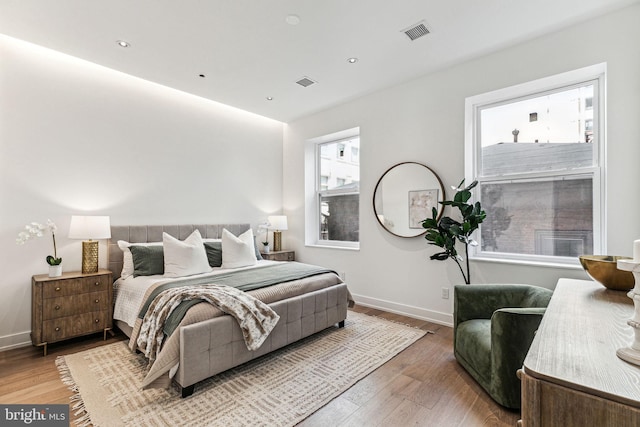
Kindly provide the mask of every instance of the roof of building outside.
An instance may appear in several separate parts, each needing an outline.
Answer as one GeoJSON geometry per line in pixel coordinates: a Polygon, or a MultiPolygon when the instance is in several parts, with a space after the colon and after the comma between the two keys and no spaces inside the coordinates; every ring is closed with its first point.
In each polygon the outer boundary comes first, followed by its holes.
{"type": "Polygon", "coordinates": [[[587,167],[592,165],[594,144],[588,143],[520,143],[509,142],[497,144],[482,148],[482,175],[487,176],[492,176],[536,171],[557,170],[579,167],[587,167]]]}

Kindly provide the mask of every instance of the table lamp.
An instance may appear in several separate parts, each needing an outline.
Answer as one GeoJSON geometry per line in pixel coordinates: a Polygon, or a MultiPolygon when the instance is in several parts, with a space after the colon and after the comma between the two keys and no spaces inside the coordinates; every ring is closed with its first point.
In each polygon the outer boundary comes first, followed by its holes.
{"type": "Polygon", "coordinates": [[[71,239],[88,239],[83,241],[82,258],[82,274],[98,273],[98,251],[99,245],[97,239],[107,239],[111,237],[110,228],[110,221],[109,216],[72,216],[68,236],[71,239]]]}
{"type": "Polygon", "coordinates": [[[274,245],[274,251],[281,251],[281,231],[288,230],[287,217],[283,215],[279,215],[275,216],[268,216],[269,228],[274,229],[273,235],[274,245]]]}

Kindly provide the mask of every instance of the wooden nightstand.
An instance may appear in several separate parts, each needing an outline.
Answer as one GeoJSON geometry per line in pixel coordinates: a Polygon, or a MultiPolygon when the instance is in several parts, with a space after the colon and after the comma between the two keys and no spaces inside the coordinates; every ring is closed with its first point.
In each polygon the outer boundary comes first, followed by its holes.
{"type": "Polygon", "coordinates": [[[44,353],[46,357],[48,344],[68,339],[74,337],[86,335],[102,331],[106,340],[106,332],[112,329],[112,273],[108,270],[101,269],[97,273],[89,274],[84,274],[77,272],[64,273],[59,277],[52,278],[45,274],[32,276],[32,331],[31,335],[33,346],[44,346],[44,353]]]}
{"type": "Polygon", "coordinates": [[[285,261],[295,261],[295,251],[288,251],[282,250],[284,251],[272,251],[268,253],[260,253],[264,260],[285,261]]]}

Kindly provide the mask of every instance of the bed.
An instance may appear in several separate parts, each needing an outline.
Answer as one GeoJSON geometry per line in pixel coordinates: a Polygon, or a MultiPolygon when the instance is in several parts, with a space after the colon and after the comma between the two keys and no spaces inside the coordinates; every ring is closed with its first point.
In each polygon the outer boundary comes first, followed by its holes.
{"type": "MultiPolygon", "coordinates": [[[[286,281],[255,289],[248,287],[247,293],[265,303],[278,315],[279,319],[260,347],[252,351],[247,349],[246,338],[236,319],[207,303],[192,304],[171,335],[167,336],[143,383],[143,388],[156,387],[168,387],[172,381],[179,385],[183,398],[191,395],[198,382],[330,327],[343,327],[349,305],[353,303],[346,285],[336,273],[318,268],[317,272],[299,276],[286,276],[286,281]]],[[[120,277],[124,266],[132,260],[125,260],[125,251],[121,247],[124,241],[130,244],[143,244],[151,242],[162,242],[164,233],[180,241],[199,233],[204,242],[221,240],[225,229],[235,236],[247,235],[250,224],[205,224],[201,225],[137,226],[112,226],[108,249],[108,267],[114,275],[114,324],[128,336],[136,338],[139,333],[139,320],[132,324],[130,315],[123,314],[122,306],[131,305],[139,312],[138,298],[148,299],[153,287],[180,286],[184,283],[213,283],[231,276],[273,275],[281,269],[317,268],[297,263],[257,260],[254,266],[230,269],[212,268],[213,272],[166,279],[163,275],[149,275],[145,277],[120,277]],[[140,290],[139,283],[146,291],[140,290]]],[[[131,338],[130,347],[136,350],[136,345],[131,338]]],[[[165,256],[168,243],[165,239],[165,256]]]]}

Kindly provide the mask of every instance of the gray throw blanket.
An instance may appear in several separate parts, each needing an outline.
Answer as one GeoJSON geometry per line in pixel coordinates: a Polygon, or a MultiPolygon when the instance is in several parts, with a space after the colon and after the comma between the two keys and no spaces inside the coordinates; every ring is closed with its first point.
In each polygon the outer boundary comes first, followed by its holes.
{"type": "Polygon", "coordinates": [[[154,298],[144,316],[137,342],[138,346],[150,360],[155,360],[161,348],[165,335],[163,331],[164,323],[171,314],[183,301],[200,300],[208,302],[222,311],[231,315],[237,320],[242,331],[246,346],[250,350],[258,349],[278,322],[279,316],[266,304],[246,293],[230,286],[210,284],[196,287],[190,286],[177,287],[164,290],[154,298]]]}

